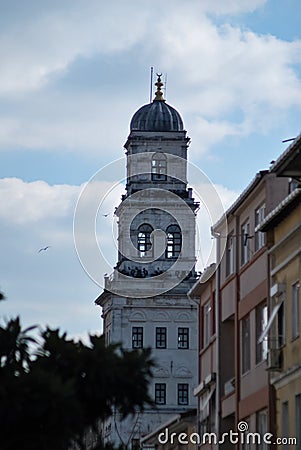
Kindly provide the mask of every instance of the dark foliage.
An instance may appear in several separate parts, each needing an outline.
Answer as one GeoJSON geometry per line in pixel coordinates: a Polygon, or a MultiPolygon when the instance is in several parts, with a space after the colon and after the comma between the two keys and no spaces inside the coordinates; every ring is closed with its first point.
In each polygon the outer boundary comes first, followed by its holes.
{"type": "MultiPolygon", "coordinates": [[[[148,386],[153,365],[149,350],[127,352],[118,345],[105,346],[104,337],[90,336],[90,346],[69,339],[58,330],[47,329],[42,332],[39,342],[29,334],[35,327],[22,330],[19,318],[15,318],[0,328],[0,422],[1,450],[67,450],[71,442],[77,442],[80,448],[85,448],[82,444],[87,429],[97,429],[100,420],[108,418],[112,414],[113,409],[126,416],[144,408],[144,404],[153,404],[148,394],[148,386]]],[[[102,448],[101,442],[94,450],[102,448]]]]}

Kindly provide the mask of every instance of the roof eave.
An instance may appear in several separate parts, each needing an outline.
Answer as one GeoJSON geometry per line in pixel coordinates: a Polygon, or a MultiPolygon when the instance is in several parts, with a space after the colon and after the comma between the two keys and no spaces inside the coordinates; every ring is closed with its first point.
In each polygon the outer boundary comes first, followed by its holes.
{"type": "Polygon", "coordinates": [[[269,172],[268,170],[262,170],[257,173],[253,179],[236,200],[228,209],[222,217],[213,225],[212,230],[216,232],[225,220],[225,215],[227,218],[230,216],[238,209],[250,194],[257,186],[261,181],[269,172]]]}
{"type": "Polygon", "coordinates": [[[277,176],[288,177],[292,177],[292,178],[301,176],[301,133],[295,139],[280,156],[275,162],[270,169],[271,173],[275,173],[277,176]]]}
{"type": "Polygon", "coordinates": [[[291,211],[299,205],[301,204],[301,188],[296,189],[283,200],[275,209],[270,212],[262,223],[257,227],[255,231],[260,231],[265,232],[273,228],[279,224],[287,215],[291,211]]]}

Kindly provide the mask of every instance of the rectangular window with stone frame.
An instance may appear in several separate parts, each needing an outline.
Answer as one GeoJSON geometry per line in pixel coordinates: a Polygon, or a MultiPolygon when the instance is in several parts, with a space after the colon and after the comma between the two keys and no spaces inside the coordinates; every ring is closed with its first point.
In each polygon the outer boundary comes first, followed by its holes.
{"type": "MultiPolygon", "coordinates": [[[[265,203],[264,203],[258,207],[255,211],[255,229],[264,220],[265,216],[266,208],[265,203]]],[[[257,230],[255,233],[255,251],[257,251],[261,249],[265,244],[265,233],[262,232],[257,230]]]]}
{"type": "Polygon", "coordinates": [[[158,405],[165,405],[166,403],[166,384],[164,383],[155,383],[155,403],[158,405]]]}
{"type": "Polygon", "coordinates": [[[267,450],[268,446],[266,442],[265,442],[263,438],[266,434],[268,431],[268,417],[267,410],[265,409],[256,413],[256,431],[259,433],[260,437],[259,441],[257,442],[256,449],[259,450],[267,450]]]}
{"type": "Polygon", "coordinates": [[[165,327],[156,327],[156,348],[159,349],[166,349],[167,343],[167,328],[165,327]]]}
{"type": "Polygon", "coordinates": [[[258,364],[262,361],[266,360],[267,356],[268,348],[268,341],[266,336],[260,343],[259,339],[263,332],[267,326],[268,320],[268,313],[267,304],[268,303],[264,302],[257,306],[255,311],[256,319],[256,364],[258,364]]]}
{"type": "Polygon", "coordinates": [[[251,254],[250,247],[250,226],[249,221],[246,221],[241,227],[241,265],[243,265],[247,263],[250,259],[251,254]]]}
{"type": "Polygon", "coordinates": [[[203,307],[203,348],[205,348],[209,343],[211,338],[212,332],[212,308],[211,301],[208,301],[203,307]]]}
{"type": "Polygon", "coordinates": [[[133,327],[132,330],[132,348],[135,349],[143,348],[143,327],[133,327]]]}
{"type": "Polygon", "coordinates": [[[189,401],[189,384],[185,383],[181,383],[179,384],[178,385],[178,405],[188,405],[189,401]]]}
{"type": "Polygon", "coordinates": [[[250,317],[248,313],[241,321],[241,364],[242,374],[243,374],[250,370],[250,317]]]}
{"type": "Polygon", "coordinates": [[[189,347],[189,328],[185,327],[181,327],[179,328],[178,329],[178,349],[188,349],[189,347]]]}
{"type": "Polygon", "coordinates": [[[227,239],[226,250],[226,275],[227,277],[234,273],[235,263],[235,248],[234,243],[235,243],[233,235],[229,235],[227,239]]]}
{"type": "Polygon", "coordinates": [[[292,339],[295,339],[299,337],[300,333],[300,285],[299,281],[292,285],[292,293],[291,298],[292,304],[291,308],[292,314],[292,339]]]}

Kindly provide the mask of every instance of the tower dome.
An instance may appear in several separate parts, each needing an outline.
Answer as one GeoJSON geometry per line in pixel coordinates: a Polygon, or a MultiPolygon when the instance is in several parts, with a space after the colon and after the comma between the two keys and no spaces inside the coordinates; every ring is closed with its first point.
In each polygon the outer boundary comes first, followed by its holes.
{"type": "Polygon", "coordinates": [[[130,131],[179,131],[183,131],[183,122],[181,116],[174,108],[167,104],[164,98],[161,89],[163,85],[161,81],[161,75],[158,75],[158,79],[156,84],[157,88],[153,102],[142,106],[133,116],[130,123],[130,131]]]}

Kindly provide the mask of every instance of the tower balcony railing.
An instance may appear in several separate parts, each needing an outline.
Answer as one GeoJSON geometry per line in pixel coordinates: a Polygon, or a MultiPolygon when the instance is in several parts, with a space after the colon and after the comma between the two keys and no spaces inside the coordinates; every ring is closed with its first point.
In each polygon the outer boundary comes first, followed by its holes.
{"type": "Polygon", "coordinates": [[[104,289],[120,295],[138,297],[140,292],[144,296],[158,295],[158,293],[166,292],[175,288],[180,292],[186,293],[188,289],[187,284],[191,284],[191,282],[195,282],[196,272],[189,272],[182,270],[169,270],[153,277],[138,278],[127,276],[115,270],[109,275],[104,278],[105,284],[104,289]]]}

